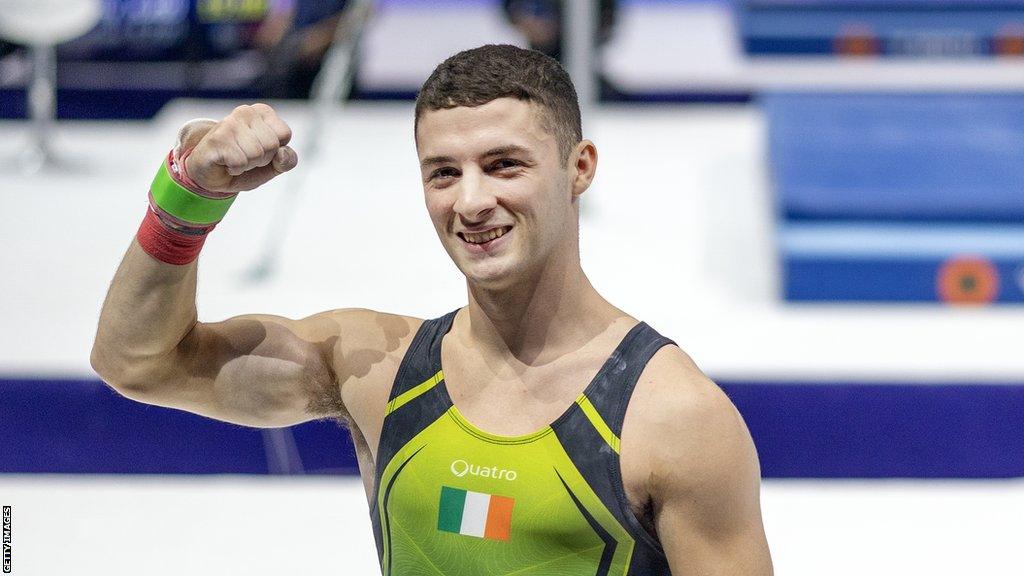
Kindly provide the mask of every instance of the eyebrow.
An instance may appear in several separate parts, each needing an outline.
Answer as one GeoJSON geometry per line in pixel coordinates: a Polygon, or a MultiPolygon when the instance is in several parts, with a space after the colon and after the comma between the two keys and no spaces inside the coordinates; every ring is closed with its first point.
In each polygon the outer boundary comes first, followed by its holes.
{"type": "MultiPolygon", "coordinates": [[[[492,148],[480,156],[484,158],[518,153],[528,155],[530,155],[530,151],[526,148],[522,146],[514,144],[509,144],[492,148]]],[[[421,167],[424,168],[435,165],[454,163],[456,162],[455,158],[448,156],[435,156],[424,159],[421,163],[421,167]]]]}
{"type": "Polygon", "coordinates": [[[530,151],[525,147],[513,144],[492,148],[482,155],[482,157],[486,157],[499,156],[509,154],[516,154],[516,153],[529,155],[530,151]]]}

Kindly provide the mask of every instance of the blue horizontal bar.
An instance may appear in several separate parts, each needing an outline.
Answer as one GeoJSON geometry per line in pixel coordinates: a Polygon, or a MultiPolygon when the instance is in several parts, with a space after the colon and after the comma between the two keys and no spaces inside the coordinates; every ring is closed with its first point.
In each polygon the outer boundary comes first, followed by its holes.
{"type": "MultiPolygon", "coordinates": [[[[723,381],[719,383],[742,414],[757,446],[764,478],[999,478],[1024,476],[1024,385],[970,383],[930,384],[839,382],[723,381]]],[[[145,405],[125,399],[97,380],[0,379],[0,473],[231,474],[268,474],[268,468],[260,430],[220,422],[172,409],[145,405]]],[[[290,428],[308,474],[351,474],[358,473],[350,436],[333,421],[318,421],[290,428]]]]}
{"type": "Polygon", "coordinates": [[[919,223],[890,224],[848,223],[843,224],[801,222],[782,224],[778,232],[779,248],[789,257],[823,257],[831,259],[862,258],[891,258],[944,259],[960,254],[976,254],[991,258],[1018,258],[1024,265],[1024,225],[930,224],[919,223]]]}
{"type": "MultiPolygon", "coordinates": [[[[795,302],[881,302],[885,303],[908,302],[934,303],[940,301],[939,280],[940,268],[945,261],[940,259],[842,257],[825,255],[804,257],[783,255],[783,285],[785,300],[795,302]]],[[[1006,304],[1024,303],[1024,258],[1007,260],[993,259],[991,264],[998,277],[998,290],[992,302],[1006,304]]]]}
{"type": "Polygon", "coordinates": [[[844,382],[788,383],[749,383],[721,382],[723,388],[742,413],[758,448],[764,478],[1004,478],[1024,476],[1024,385],[960,384],[877,384],[844,382]]]}

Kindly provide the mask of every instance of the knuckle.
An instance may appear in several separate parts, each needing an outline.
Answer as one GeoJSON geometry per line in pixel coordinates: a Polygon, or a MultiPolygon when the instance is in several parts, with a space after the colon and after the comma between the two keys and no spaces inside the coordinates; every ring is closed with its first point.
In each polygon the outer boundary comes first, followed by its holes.
{"type": "Polygon", "coordinates": [[[276,152],[277,148],[279,148],[279,143],[276,137],[273,134],[263,133],[260,135],[259,142],[264,153],[269,153],[276,152]]]}
{"type": "Polygon", "coordinates": [[[278,125],[274,126],[275,135],[279,143],[286,142],[290,141],[292,137],[292,131],[290,127],[282,122],[278,125]]]}
{"type": "Polygon", "coordinates": [[[223,149],[217,149],[214,153],[212,158],[212,163],[214,164],[226,166],[229,165],[229,156],[227,152],[223,149]]]}
{"type": "Polygon", "coordinates": [[[222,149],[229,145],[232,139],[228,135],[221,131],[216,131],[209,134],[206,139],[211,146],[218,149],[222,149]]]}
{"type": "Polygon", "coordinates": [[[260,126],[259,132],[260,136],[268,140],[273,140],[276,146],[279,129],[278,131],[272,123],[265,123],[260,126]]]}
{"type": "Polygon", "coordinates": [[[246,158],[244,154],[235,147],[226,147],[221,149],[221,156],[225,165],[235,167],[246,164],[246,158]]]}
{"type": "Polygon", "coordinates": [[[248,120],[254,116],[254,112],[251,106],[246,105],[242,105],[235,108],[231,114],[230,117],[236,118],[240,121],[248,120]]]}
{"type": "Polygon", "coordinates": [[[223,138],[226,131],[229,133],[235,131],[238,126],[238,121],[232,117],[228,117],[221,122],[213,133],[214,135],[223,138]]]}

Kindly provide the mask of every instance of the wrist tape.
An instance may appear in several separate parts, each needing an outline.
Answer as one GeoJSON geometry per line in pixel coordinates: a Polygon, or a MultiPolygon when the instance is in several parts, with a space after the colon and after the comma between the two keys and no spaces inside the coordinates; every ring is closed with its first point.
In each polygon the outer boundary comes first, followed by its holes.
{"type": "Polygon", "coordinates": [[[172,264],[188,264],[197,258],[207,235],[224,216],[238,194],[208,191],[195,184],[185,171],[185,160],[191,151],[184,153],[176,162],[173,150],[165,159],[153,180],[149,193],[149,207],[136,236],[142,249],[158,260],[172,264]]]}

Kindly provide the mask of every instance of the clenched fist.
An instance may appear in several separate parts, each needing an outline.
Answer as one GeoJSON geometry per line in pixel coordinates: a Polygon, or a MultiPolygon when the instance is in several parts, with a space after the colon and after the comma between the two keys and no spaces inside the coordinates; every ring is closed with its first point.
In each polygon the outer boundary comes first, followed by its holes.
{"type": "Polygon", "coordinates": [[[211,120],[197,120],[189,122],[180,131],[174,156],[177,161],[187,153],[185,169],[193,181],[204,189],[216,192],[237,192],[255,189],[278,175],[294,168],[298,161],[296,152],[287,145],[291,138],[291,130],[269,105],[261,103],[236,107],[230,115],[219,122],[211,120]]]}

